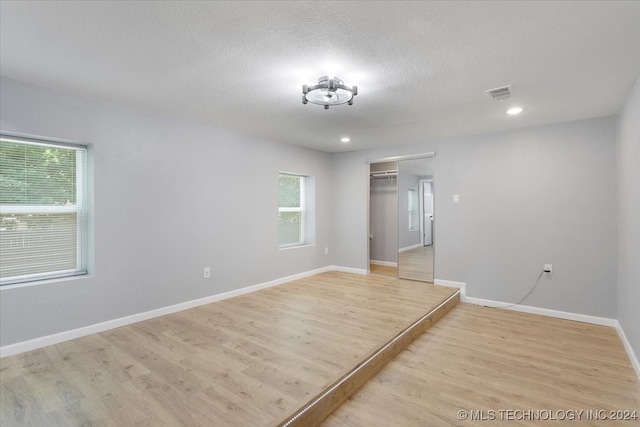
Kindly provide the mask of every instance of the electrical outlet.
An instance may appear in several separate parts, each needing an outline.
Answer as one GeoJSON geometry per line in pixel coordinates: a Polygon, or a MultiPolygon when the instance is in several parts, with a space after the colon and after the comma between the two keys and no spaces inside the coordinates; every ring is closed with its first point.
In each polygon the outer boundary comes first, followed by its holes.
{"type": "Polygon", "coordinates": [[[203,270],[203,278],[210,278],[211,276],[211,268],[209,267],[205,267],[203,270]]]}
{"type": "Polygon", "coordinates": [[[324,252],[326,256],[329,252],[329,248],[327,247],[325,247],[325,252],[324,252]]]}
{"type": "Polygon", "coordinates": [[[548,274],[552,274],[552,264],[544,264],[544,272],[548,274]]]}

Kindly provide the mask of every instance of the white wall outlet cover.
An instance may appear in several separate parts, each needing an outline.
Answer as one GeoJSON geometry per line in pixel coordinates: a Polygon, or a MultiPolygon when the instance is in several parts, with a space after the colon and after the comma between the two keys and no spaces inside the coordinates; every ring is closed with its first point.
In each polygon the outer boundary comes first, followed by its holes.
{"type": "Polygon", "coordinates": [[[544,272],[550,274],[552,273],[552,264],[544,264],[544,272]]]}
{"type": "Polygon", "coordinates": [[[211,271],[210,267],[205,267],[203,270],[203,277],[206,278],[210,278],[211,276],[211,271]]]}
{"type": "Polygon", "coordinates": [[[453,203],[458,203],[460,202],[460,198],[459,194],[453,194],[453,203]]]}

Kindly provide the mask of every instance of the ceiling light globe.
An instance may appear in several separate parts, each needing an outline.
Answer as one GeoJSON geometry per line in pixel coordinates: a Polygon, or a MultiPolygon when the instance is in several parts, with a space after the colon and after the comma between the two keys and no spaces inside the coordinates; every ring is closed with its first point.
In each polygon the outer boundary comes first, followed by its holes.
{"type": "Polygon", "coordinates": [[[523,110],[523,108],[519,107],[513,107],[506,111],[507,114],[511,115],[515,115],[520,114],[523,110]]]}

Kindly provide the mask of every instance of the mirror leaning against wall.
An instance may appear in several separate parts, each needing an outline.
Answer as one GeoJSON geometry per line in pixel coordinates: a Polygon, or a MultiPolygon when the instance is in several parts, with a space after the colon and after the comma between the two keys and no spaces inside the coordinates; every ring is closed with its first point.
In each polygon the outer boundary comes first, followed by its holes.
{"type": "Polygon", "coordinates": [[[434,283],[434,259],[435,255],[433,194],[434,188],[434,159],[431,157],[398,161],[397,183],[398,193],[398,277],[405,279],[424,281],[434,283]]]}

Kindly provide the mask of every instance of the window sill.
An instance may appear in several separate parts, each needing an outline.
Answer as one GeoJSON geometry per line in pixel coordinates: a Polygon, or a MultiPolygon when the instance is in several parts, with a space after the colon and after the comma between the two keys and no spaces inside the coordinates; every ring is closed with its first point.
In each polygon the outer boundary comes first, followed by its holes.
{"type": "Polygon", "coordinates": [[[94,276],[90,274],[81,274],[77,275],[73,275],[38,280],[34,280],[16,283],[4,284],[0,286],[0,292],[2,291],[20,288],[50,284],[78,280],[91,278],[94,276]]]}
{"type": "Polygon", "coordinates": [[[313,247],[316,245],[312,244],[305,243],[301,244],[296,244],[284,246],[279,246],[279,250],[287,250],[301,248],[313,247]]]}

